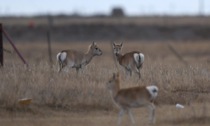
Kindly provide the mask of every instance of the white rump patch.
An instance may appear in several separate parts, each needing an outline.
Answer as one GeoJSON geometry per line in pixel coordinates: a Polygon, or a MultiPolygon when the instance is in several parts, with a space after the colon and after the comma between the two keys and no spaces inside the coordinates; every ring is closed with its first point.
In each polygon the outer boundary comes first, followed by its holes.
{"type": "Polygon", "coordinates": [[[61,53],[62,52],[59,52],[56,57],[57,59],[57,61],[59,61],[59,57],[61,53]]]}
{"type": "Polygon", "coordinates": [[[147,86],[146,89],[148,90],[152,97],[152,99],[156,98],[158,94],[158,87],[153,85],[151,86],[147,86]]]}
{"type": "Polygon", "coordinates": [[[138,53],[134,53],[134,56],[133,54],[135,62],[138,63],[139,63],[139,54],[138,53]]]}
{"type": "Polygon", "coordinates": [[[67,55],[67,53],[65,52],[59,52],[57,55],[57,60],[60,61],[58,60],[64,61],[66,59],[67,55]]]}
{"type": "Polygon", "coordinates": [[[144,54],[143,53],[139,53],[139,54],[141,58],[141,65],[144,61],[144,54]]]}
{"type": "Polygon", "coordinates": [[[133,54],[135,62],[139,64],[142,64],[144,61],[144,54],[142,53],[134,53],[134,56],[133,54]]]}

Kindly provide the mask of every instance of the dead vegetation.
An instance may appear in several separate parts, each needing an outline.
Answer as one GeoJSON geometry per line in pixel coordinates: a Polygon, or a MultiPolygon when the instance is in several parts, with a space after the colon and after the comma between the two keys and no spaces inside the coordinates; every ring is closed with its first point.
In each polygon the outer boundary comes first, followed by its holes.
{"type": "MultiPolygon", "coordinates": [[[[70,69],[59,73],[57,72],[56,55],[61,49],[78,47],[82,50],[86,49],[89,43],[82,44],[80,43],[69,43],[63,44],[53,43],[53,55],[54,60],[53,67],[51,68],[48,61],[47,52],[45,43],[21,44],[17,44],[17,46],[29,63],[29,68],[25,67],[14,53],[10,54],[5,53],[5,66],[0,69],[0,77],[1,81],[0,90],[0,105],[1,111],[8,110],[17,112],[22,109],[18,105],[18,100],[26,97],[32,99],[32,102],[28,109],[34,113],[39,112],[41,108],[60,110],[67,110],[68,112],[107,111],[111,112],[115,108],[105,87],[105,84],[112,74],[116,70],[112,56],[110,46],[108,43],[98,43],[98,44],[104,52],[102,56],[95,59],[81,71],[81,72],[77,77],[75,69],[70,69]]],[[[203,108],[202,103],[209,103],[210,84],[209,86],[210,78],[209,63],[206,61],[210,58],[209,55],[203,55],[197,56],[196,54],[201,52],[209,54],[209,43],[205,42],[193,43],[172,43],[173,47],[179,52],[182,57],[189,65],[185,65],[167,48],[167,44],[156,42],[158,43],[151,43],[143,42],[139,43],[135,42],[130,43],[126,42],[124,46],[126,47],[124,51],[126,52],[134,49],[139,50],[145,54],[145,62],[142,71],[142,78],[140,81],[136,75],[128,78],[129,79],[124,78],[122,82],[122,87],[127,87],[139,85],[147,85],[154,84],[159,87],[159,95],[157,99],[157,111],[159,107],[163,112],[163,106],[174,105],[178,103],[189,106],[193,106],[195,104],[200,104],[202,105],[196,108],[203,108]]],[[[167,115],[156,120],[161,126],[163,122],[172,124],[179,123],[185,123],[189,124],[195,121],[201,124],[202,122],[209,123],[205,118],[209,117],[208,112],[204,118],[194,118],[195,114],[189,117],[189,119],[167,119],[167,115]]],[[[123,72],[125,72],[121,68],[122,78],[126,76],[123,72]]],[[[4,47],[10,49],[9,44],[4,47]]],[[[170,113],[170,109],[165,109],[170,113]]]]}

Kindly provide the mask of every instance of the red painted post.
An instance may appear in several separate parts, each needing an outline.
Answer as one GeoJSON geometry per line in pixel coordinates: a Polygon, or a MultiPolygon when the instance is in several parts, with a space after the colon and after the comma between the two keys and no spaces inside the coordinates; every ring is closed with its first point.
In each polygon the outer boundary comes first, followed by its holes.
{"type": "Polygon", "coordinates": [[[28,64],[24,59],[16,47],[13,43],[12,40],[5,30],[2,28],[2,31],[6,38],[12,46],[20,58],[27,67],[28,65],[28,64]]]}
{"type": "Polygon", "coordinates": [[[47,34],[48,48],[48,52],[50,64],[52,64],[52,57],[51,44],[51,34],[50,29],[48,32],[47,30],[47,34]]]}
{"type": "Polygon", "coordinates": [[[0,24],[0,65],[3,66],[3,38],[2,33],[3,35],[2,28],[2,24],[0,24]]]}

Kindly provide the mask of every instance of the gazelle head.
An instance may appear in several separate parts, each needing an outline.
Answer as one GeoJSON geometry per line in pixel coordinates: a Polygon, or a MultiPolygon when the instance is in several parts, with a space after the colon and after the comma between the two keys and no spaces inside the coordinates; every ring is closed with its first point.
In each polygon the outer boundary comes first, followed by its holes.
{"type": "Polygon", "coordinates": [[[107,89],[110,90],[114,90],[112,89],[118,90],[119,89],[120,77],[119,73],[115,73],[117,74],[113,73],[113,75],[109,80],[107,83],[107,89]]]}
{"type": "Polygon", "coordinates": [[[93,54],[91,55],[98,56],[102,55],[103,52],[102,51],[97,45],[94,41],[91,45],[90,44],[89,51],[93,54]]]}
{"type": "Polygon", "coordinates": [[[123,43],[119,44],[117,44],[113,42],[113,48],[114,54],[120,54],[121,52],[122,46],[123,48],[123,43]]]}

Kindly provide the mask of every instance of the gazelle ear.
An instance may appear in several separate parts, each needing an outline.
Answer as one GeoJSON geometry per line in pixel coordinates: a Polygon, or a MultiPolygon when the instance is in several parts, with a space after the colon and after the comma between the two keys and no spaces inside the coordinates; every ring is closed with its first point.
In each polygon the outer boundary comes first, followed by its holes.
{"type": "Polygon", "coordinates": [[[92,44],[92,46],[95,46],[96,44],[97,43],[93,41],[92,44]]]}
{"type": "Polygon", "coordinates": [[[122,47],[123,46],[123,42],[119,45],[122,47]]]}
{"type": "Polygon", "coordinates": [[[115,42],[112,42],[112,46],[115,47],[116,46],[115,42]]]}
{"type": "Polygon", "coordinates": [[[120,76],[119,72],[117,72],[116,75],[117,78],[121,77],[120,76]]]}
{"type": "Polygon", "coordinates": [[[116,77],[114,72],[113,74],[113,78],[115,78],[116,77]]]}

